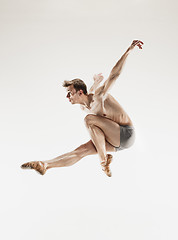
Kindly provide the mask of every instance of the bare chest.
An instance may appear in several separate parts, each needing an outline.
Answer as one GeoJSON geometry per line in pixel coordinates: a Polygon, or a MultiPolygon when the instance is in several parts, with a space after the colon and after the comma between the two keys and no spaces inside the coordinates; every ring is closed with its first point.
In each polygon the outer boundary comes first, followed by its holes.
{"type": "Polygon", "coordinates": [[[84,110],[88,113],[102,116],[110,119],[122,125],[132,125],[132,123],[128,115],[127,114],[118,102],[110,95],[108,95],[108,96],[104,98],[105,97],[99,98],[101,97],[94,97],[92,101],[91,102],[89,107],[83,107],[83,111],[84,110]]]}
{"type": "Polygon", "coordinates": [[[90,104],[90,107],[88,108],[86,108],[88,112],[94,114],[104,116],[106,116],[106,111],[104,102],[105,100],[104,98],[94,97],[90,104]]]}

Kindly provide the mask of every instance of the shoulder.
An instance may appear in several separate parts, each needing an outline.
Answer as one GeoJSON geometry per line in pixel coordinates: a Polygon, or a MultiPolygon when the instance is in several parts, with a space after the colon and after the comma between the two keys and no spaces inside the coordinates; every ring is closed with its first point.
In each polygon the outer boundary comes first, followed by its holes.
{"type": "Polygon", "coordinates": [[[96,89],[94,95],[95,96],[101,96],[103,94],[104,86],[102,84],[102,86],[96,89]]]}
{"type": "Polygon", "coordinates": [[[108,99],[108,94],[103,94],[102,89],[99,89],[98,92],[95,93],[93,97],[93,101],[95,101],[95,103],[98,103],[105,100],[107,97],[108,99]]]}

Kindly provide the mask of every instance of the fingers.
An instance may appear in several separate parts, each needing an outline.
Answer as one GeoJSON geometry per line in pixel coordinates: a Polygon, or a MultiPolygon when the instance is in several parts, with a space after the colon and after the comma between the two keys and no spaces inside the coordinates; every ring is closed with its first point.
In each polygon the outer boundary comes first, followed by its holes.
{"type": "Polygon", "coordinates": [[[102,74],[103,73],[99,73],[98,75],[97,73],[97,77],[100,79],[103,79],[104,78],[102,74]]]}
{"type": "Polygon", "coordinates": [[[98,76],[103,74],[101,73],[97,74],[94,74],[94,76],[98,76]]]}
{"type": "Polygon", "coordinates": [[[134,40],[132,44],[133,46],[134,44],[134,46],[138,44],[143,44],[141,45],[145,44],[141,41],[139,40],[134,40]]]}
{"type": "Polygon", "coordinates": [[[98,73],[100,74],[95,74],[93,77],[94,81],[98,83],[100,83],[104,78],[102,74],[103,73],[98,73]]]}
{"type": "Polygon", "coordinates": [[[141,49],[142,49],[142,45],[139,43],[136,45],[141,49]]]}
{"type": "Polygon", "coordinates": [[[144,44],[142,41],[138,40],[134,40],[132,43],[132,45],[133,47],[138,46],[140,48],[138,49],[142,49],[142,45],[144,44]]]}

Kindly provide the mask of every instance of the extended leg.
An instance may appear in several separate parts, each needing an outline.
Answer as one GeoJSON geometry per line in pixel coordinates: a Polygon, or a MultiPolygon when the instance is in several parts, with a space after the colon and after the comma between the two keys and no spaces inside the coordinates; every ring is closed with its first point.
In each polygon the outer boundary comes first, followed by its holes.
{"type": "Polygon", "coordinates": [[[74,150],[70,152],[57,157],[51,160],[43,161],[43,162],[47,164],[47,169],[57,167],[63,167],[70,166],[74,164],[80,160],[84,157],[88,155],[92,155],[97,153],[96,149],[93,144],[91,140],[90,141],[80,146],[74,150]]]}
{"type": "MultiPolygon", "coordinates": [[[[48,169],[56,167],[63,167],[70,166],[74,164],[80,160],[84,157],[88,155],[92,155],[97,154],[97,151],[94,145],[91,140],[90,141],[80,146],[73,151],[62,155],[51,160],[44,161],[40,161],[30,162],[26,163],[21,166],[23,168],[28,168],[37,170],[40,174],[44,175],[47,169],[48,169]]],[[[110,144],[107,142],[105,143],[106,147],[106,150],[109,152],[115,152],[115,148],[110,144]]]]}

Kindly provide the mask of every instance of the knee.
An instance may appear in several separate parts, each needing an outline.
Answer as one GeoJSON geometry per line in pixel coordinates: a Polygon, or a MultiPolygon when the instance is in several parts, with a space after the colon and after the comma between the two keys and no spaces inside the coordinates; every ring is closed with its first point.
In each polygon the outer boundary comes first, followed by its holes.
{"type": "Polygon", "coordinates": [[[85,124],[87,127],[92,125],[94,122],[94,120],[96,116],[92,114],[88,114],[84,119],[85,124]]]}

